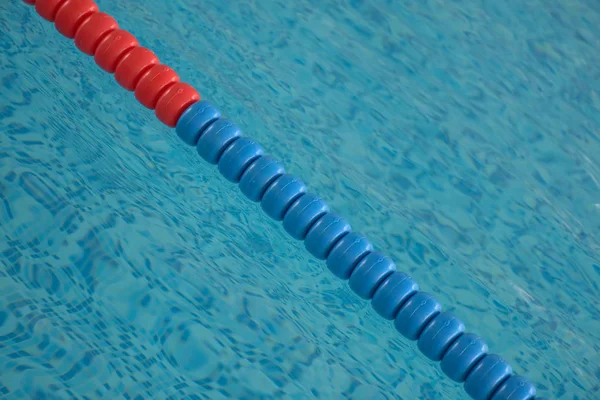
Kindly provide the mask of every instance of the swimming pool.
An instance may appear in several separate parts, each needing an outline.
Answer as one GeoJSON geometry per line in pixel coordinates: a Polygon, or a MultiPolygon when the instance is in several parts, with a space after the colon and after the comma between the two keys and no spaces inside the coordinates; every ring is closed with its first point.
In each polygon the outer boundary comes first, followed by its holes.
{"type": "MultiPolygon", "coordinates": [[[[181,2],[152,2],[137,6],[99,0],[99,5],[117,18],[231,118],[305,180],[338,211],[446,305],[457,305],[454,311],[522,374],[536,382],[541,394],[559,398],[594,398],[598,385],[597,331],[598,229],[596,57],[593,53],[598,15],[593,3],[570,3],[569,8],[531,3],[526,11],[513,5],[470,4],[432,9],[435,4],[406,3],[400,8],[334,3],[225,5],[210,1],[197,9],[181,2]]],[[[221,178],[92,63],[20,2],[2,5],[3,38],[2,99],[2,228],[4,236],[2,290],[2,383],[12,399],[35,393],[51,396],[178,398],[186,394],[241,398],[415,398],[462,398],[461,388],[448,380],[320,264],[221,178]]]]}

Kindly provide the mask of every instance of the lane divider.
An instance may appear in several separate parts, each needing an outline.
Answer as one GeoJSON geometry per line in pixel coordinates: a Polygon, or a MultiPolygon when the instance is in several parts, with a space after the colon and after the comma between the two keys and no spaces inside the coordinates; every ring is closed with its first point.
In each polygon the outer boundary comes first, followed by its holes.
{"type": "Polygon", "coordinates": [[[58,32],[74,41],[77,48],[94,59],[98,67],[112,74],[121,87],[134,93],[136,99],[144,106],[155,111],[156,117],[167,126],[171,127],[186,144],[193,146],[204,160],[215,165],[226,179],[236,184],[249,200],[259,203],[265,214],[277,221],[282,221],[285,230],[292,238],[303,241],[308,252],[318,259],[325,260],[328,268],[336,277],[348,281],[352,290],[363,299],[370,300],[373,308],[384,319],[393,320],[396,330],[409,340],[416,341],[419,349],[428,359],[440,362],[441,369],[451,380],[463,384],[468,395],[475,400],[530,400],[536,398],[536,389],[527,379],[514,374],[510,365],[498,355],[489,353],[487,344],[478,336],[465,332],[465,325],[453,314],[443,311],[441,305],[431,294],[421,291],[417,283],[408,275],[398,270],[390,258],[374,250],[373,245],[363,236],[352,231],[348,222],[331,211],[319,197],[307,192],[307,187],[299,178],[287,173],[280,163],[266,154],[260,144],[242,136],[242,131],[237,125],[223,118],[218,110],[206,101],[201,101],[199,93],[190,85],[181,81],[176,72],[161,63],[153,52],[141,46],[133,35],[119,27],[114,18],[100,11],[93,0],[23,0],[34,7],[38,14],[55,25],[58,32]]]}

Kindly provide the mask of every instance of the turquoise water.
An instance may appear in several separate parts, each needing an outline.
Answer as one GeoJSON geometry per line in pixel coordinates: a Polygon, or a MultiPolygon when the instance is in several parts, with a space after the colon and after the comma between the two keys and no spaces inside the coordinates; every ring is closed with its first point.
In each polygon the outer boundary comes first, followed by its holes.
{"type": "MultiPolygon", "coordinates": [[[[600,79],[600,5],[594,0],[422,1],[361,0],[243,1],[133,1],[101,0],[97,3],[211,101],[343,215],[421,284],[511,363],[517,372],[535,381],[540,394],[557,399],[596,399],[600,397],[600,79]]],[[[464,399],[465,394],[356,296],[243,196],[105,74],[20,0],[0,2],[0,287],[0,399],[464,399]]]]}

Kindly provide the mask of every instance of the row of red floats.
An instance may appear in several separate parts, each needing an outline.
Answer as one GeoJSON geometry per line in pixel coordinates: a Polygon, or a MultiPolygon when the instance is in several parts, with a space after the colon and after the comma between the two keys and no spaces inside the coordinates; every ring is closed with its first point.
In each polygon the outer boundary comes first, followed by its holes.
{"type": "Polygon", "coordinates": [[[150,50],[139,45],[138,40],[129,32],[120,28],[116,20],[106,13],[100,12],[95,2],[91,0],[24,0],[28,4],[35,5],[36,12],[48,21],[53,22],[57,30],[66,37],[74,40],[78,49],[88,55],[93,56],[97,66],[114,75],[117,82],[128,91],[133,91],[137,100],[146,107],[155,111],[157,118],[167,126],[174,127],[182,113],[192,104],[200,100],[200,94],[189,84],[182,82],[176,72],[167,65],[160,64],[158,57],[150,50]]]}

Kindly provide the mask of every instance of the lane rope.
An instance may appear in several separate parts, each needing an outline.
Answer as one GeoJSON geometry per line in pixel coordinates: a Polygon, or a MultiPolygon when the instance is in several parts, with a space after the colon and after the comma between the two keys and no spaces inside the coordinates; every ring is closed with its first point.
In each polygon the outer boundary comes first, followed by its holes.
{"type": "Polygon", "coordinates": [[[100,11],[93,0],[23,0],[33,6],[40,16],[54,24],[58,32],[75,42],[76,47],[83,53],[93,57],[98,66],[112,75],[122,87],[132,92],[141,104],[152,110],[161,122],[176,130],[177,135],[187,144],[194,147],[204,160],[216,166],[226,179],[239,185],[240,190],[249,200],[259,203],[265,214],[277,221],[282,221],[284,229],[292,238],[303,241],[307,251],[318,259],[325,260],[328,268],[338,278],[349,281],[350,288],[360,297],[371,302],[373,308],[382,318],[393,321],[396,330],[409,340],[416,341],[419,349],[428,359],[440,362],[441,369],[452,381],[462,383],[467,394],[475,400],[530,400],[536,398],[536,389],[530,381],[513,373],[511,366],[498,355],[489,353],[487,344],[477,335],[465,332],[465,324],[451,313],[443,311],[441,305],[431,294],[424,292],[410,276],[397,270],[393,260],[374,249],[372,244],[361,234],[352,232],[350,224],[335,213],[317,196],[308,192],[305,184],[298,178],[286,172],[281,163],[267,155],[258,143],[243,136],[240,128],[234,123],[222,118],[221,113],[207,101],[201,100],[198,91],[181,80],[174,70],[160,62],[154,53],[141,45],[132,34],[120,28],[115,19],[100,11]]]}

